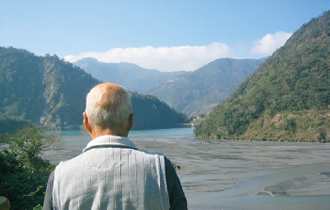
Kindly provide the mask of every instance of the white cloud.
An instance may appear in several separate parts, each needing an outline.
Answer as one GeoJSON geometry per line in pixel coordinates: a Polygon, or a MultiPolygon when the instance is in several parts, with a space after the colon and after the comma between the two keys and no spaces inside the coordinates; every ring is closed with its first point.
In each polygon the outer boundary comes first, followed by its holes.
{"type": "Polygon", "coordinates": [[[252,48],[251,53],[256,54],[266,54],[268,55],[272,53],[279,48],[284,45],[287,40],[291,37],[292,33],[288,33],[281,31],[274,34],[268,34],[262,38],[262,39],[257,42],[256,46],[252,48]]]}
{"type": "Polygon", "coordinates": [[[91,57],[96,59],[101,62],[112,63],[128,62],[136,64],[147,69],[154,69],[162,71],[178,71],[180,70],[193,71],[217,59],[226,57],[237,58],[258,58],[272,54],[275,50],[284,45],[287,40],[291,37],[292,33],[288,33],[281,31],[274,34],[268,34],[256,42],[255,45],[251,50],[247,50],[246,46],[242,44],[233,49],[224,43],[214,42],[206,46],[188,46],[162,47],[156,47],[149,46],[137,48],[117,48],[111,49],[105,52],[86,52],[76,55],[68,55],[63,58],[71,63],[86,57],[91,57]]]}
{"type": "Polygon", "coordinates": [[[70,62],[74,62],[85,57],[91,57],[103,62],[111,63],[128,62],[136,64],[147,69],[154,69],[162,71],[171,71],[186,70],[190,71],[195,70],[207,64],[212,61],[222,57],[231,57],[231,50],[227,44],[215,42],[205,46],[188,46],[166,47],[160,47],[156,48],[149,46],[138,48],[117,48],[111,49],[105,52],[87,52],[76,55],[68,55],[63,58],[70,62]]]}

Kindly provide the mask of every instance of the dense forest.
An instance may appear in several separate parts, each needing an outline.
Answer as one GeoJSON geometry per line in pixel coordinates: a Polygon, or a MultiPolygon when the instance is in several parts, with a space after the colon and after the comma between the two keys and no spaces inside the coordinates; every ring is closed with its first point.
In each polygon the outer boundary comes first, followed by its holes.
{"type": "Polygon", "coordinates": [[[187,116],[182,113],[177,111],[165,103],[161,101],[154,96],[146,94],[139,94],[135,92],[131,92],[131,96],[133,107],[133,112],[135,113],[134,120],[134,124],[133,128],[137,130],[145,129],[164,128],[182,127],[188,120],[187,116]],[[138,109],[140,111],[134,111],[138,109]]]}
{"type": "Polygon", "coordinates": [[[100,82],[84,72],[83,70],[59,59],[56,55],[52,56],[46,55],[45,57],[37,56],[23,49],[7,48],[0,47],[0,73],[1,77],[0,84],[0,117],[15,117],[29,120],[34,123],[40,125],[48,126],[52,128],[59,128],[71,125],[80,125],[82,121],[81,115],[85,105],[85,97],[87,93],[92,87],[100,82]]]}
{"type": "Polygon", "coordinates": [[[204,121],[195,129],[195,133],[198,137],[205,138],[232,139],[264,140],[307,141],[329,141],[329,83],[328,78],[330,63],[329,49],[330,11],[328,11],[318,18],[313,18],[310,22],[305,24],[298,30],[293,35],[284,46],[279,49],[246,79],[239,86],[227,100],[223,103],[214,108],[204,121]]]}
{"type": "MultiPolygon", "coordinates": [[[[8,48],[0,47],[0,118],[2,122],[13,117],[23,120],[28,120],[37,125],[41,125],[46,126],[51,129],[71,129],[78,128],[82,123],[82,113],[85,107],[85,99],[86,95],[90,89],[101,81],[94,78],[79,67],[58,58],[56,55],[36,56],[32,53],[22,49],[8,48]]],[[[151,96],[134,93],[132,96],[132,101],[135,114],[135,125],[133,129],[152,129],[176,127],[187,121],[187,117],[171,108],[163,102],[151,96]],[[163,123],[154,123],[155,120],[163,123]],[[145,110],[145,109],[154,108],[151,110],[145,110]]]]}

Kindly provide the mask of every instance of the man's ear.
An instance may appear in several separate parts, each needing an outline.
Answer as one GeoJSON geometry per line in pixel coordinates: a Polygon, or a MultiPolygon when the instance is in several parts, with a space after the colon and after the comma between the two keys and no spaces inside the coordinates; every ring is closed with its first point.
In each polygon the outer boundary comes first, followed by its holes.
{"type": "Polygon", "coordinates": [[[133,127],[134,123],[134,113],[131,113],[129,117],[128,126],[127,128],[129,132],[130,131],[131,131],[133,127]]]}
{"type": "Polygon", "coordinates": [[[88,118],[85,111],[84,113],[83,111],[83,122],[86,129],[90,134],[92,132],[92,128],[88,118]]]}

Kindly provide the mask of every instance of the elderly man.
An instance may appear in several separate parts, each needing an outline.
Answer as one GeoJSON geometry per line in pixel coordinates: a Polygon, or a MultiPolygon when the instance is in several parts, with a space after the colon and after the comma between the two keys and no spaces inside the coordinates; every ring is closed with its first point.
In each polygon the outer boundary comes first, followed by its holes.
{"type": "Polygon", "coordinates": [[[187,202],[178,177],[170,161],[162,155],[145,153],[139,150],[127,137],[129,132],[132,128],[134,115],[132,111],[131,101],[128,93],[121,86],[111,83],[103,83],[95,87],[88,93],[86,103],[86,109],[83,114],[84,124],[92,139],[83,151],[83,153],[74,158],[59,164],[50,176],[48,183],[44,201],[43,209],[187,209],[187,202]]]}

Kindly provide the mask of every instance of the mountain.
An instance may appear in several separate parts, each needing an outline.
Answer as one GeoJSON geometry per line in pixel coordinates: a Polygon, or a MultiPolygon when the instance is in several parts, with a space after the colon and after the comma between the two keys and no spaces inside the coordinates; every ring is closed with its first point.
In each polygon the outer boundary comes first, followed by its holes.
{"type": "MultiPolygon", "coordinates": [[[[82,124],[82,113],[85,108],[85,97],[91,88],[101,82],[80,68],[70,63],[59,59],[56,55],[52,56],[47,55],[44,57],[36,56],[32,53],[22,49],[8,48],[0,47],[0,116],[2,124],[7,121],[11,123],[12,116],[20,119],[29,120],[38,125],[43,125],[55,129],[78,127],[82,124]]],[[[186,122],[187,117],[171,108],[166,104],[151,96],[131,93],[133,106],[135,115],[135,124],[134,129],[142,129],[161,128],[176,127],[180,124],[186,122]],[[157,124],[155,121],[164,122],[157,124]]]]}
{"type": "Polygon", "coordinates": [[[227,99],[230,95],[244,79],[258,67],[266,59],[235,59],[225,58],[216,60],[195,71],[180,75],[169,79],[145,91],[148,94],[154,95],[176,109],[190,115],[195,116],[199,114],[207,114],[213,107],[227,99]]]}
{"type": "Polygon", "coordinates": [[[0,72],[1,76],[0,85],[0,116],[15,116],[24,119],[29,119],[34,123],[52,127],[72,125],[80,125],[82,122],[82,112],[85,106],[85,96],[91,87],[92,87],[100,82],[90,76],[92,75],[87,74],[81,69],[61,60],[56,56],[51,56],[39,57],[25,50],[12,48],[6,48],[0,47],[0,72]]]}
{"type": "Polygon", "coordinates": [[[150,70],[142,68],[134,64],[122,62],[123,63],[108,63],[100,62],[93,58],[84,58],[73,63],[80,67],[90,74],[94,77],[105,82],[110,82],[118,84],[122,86],[126,89],[133,91],[142,92],[147,89],[167,79],[181,74],[186,72],[181,71],[179,72],[161,72],[157,70],[150,70]]]}
{"type": "Polygon", "coordinates": [[[328,78],[330,63],[329,51],[330,11],[326,11],[322,16],[313,19],[296,31],[290,39],[246,79],[245,79],[227,100],[223,103],[214,108],[204,121],[196,127],[195,134],[200,137],[204,138],[235,139],[293,141],[329,141],[329,82],[328,78]]]}
{"type": "Polygon", "coordinates": [[[183,124],[188,122],[187,116],[175,110],[167,104],[161,101],[154,96],[146,94],[140,94],[136,92],[130,92],[131,96],[133,108],[134,115],[134,124],[133,129],[137,130],[148,129],[170,128],[177,127],[181,127],[183,124]]]}

